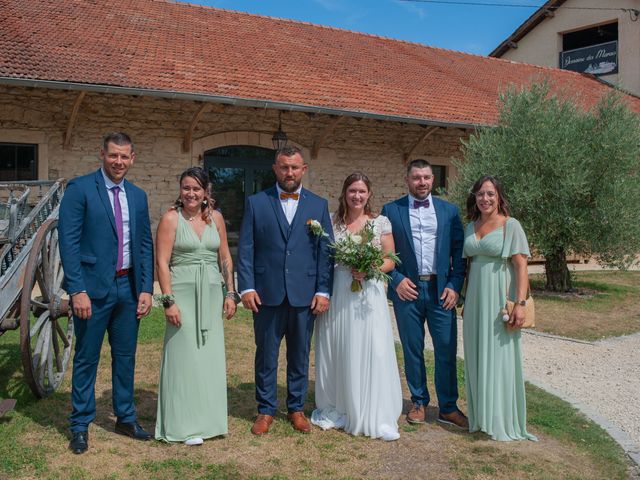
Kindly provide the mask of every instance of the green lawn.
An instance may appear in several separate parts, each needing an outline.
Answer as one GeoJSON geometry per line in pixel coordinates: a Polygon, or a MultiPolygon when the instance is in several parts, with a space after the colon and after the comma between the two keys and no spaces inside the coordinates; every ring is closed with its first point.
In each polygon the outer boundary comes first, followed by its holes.
{"type": "Polygon", "coordinates": [[[544,285],[544,276],[532,274],[531,279],[536,305],[536,328],[540,331],[585,340],[595,340],[608,337],[630,334],[640,331],[640,271],[586,271],[574,273],[574,285],[576,292],[565,294],[556,294],[540,290],[544,285]]]}
{"type": "MultiPolygon", "coordinates": [[[[255,408],[253,397],[253,344],[251,319],[243,309],[237,317],[226,323],[229,419],[229,435],[224,438],[205,442],[204,447],[192,448],[155,442],[133,442],[113,434],[110,413],[110,385],[108,351],[105,345],[97,386],[98,416],[90,434],[90,452],[76,457],[67,451],[66,417],[69,411],[69,373],[58,394],[36,401],[22,380],[16,331],[0,337],[0,397],[18,398],[17,409],[0,420],[0,478],[58,478],[87,479],[92,478],[215,479],[380,478],[449,478],[470,479],[493,478],[625,479],[630,463],[619,446],[600,428],[564,402],[532,386],[527,386],[529,429],[541,438],[540,442],[493,442],[482,433],[468,434],[445,428],[433,422],[434,410],[429,411],[430,421],[424,426],[410,425],[400,418],[401,440],[390,443],[352,436],[336,431],[323,432],[316,430],[309,435],[298,435],[280,415],[276,420],[272,433],[265,438],[256,438],[249,433],[255,408]]],[[[155,393],[164,326],[162,312],[157,309],[141,324],[136,389],[139,416],[144,425],[152,427],[155,416],[155,393]]],[[[465,409],[464,396],[463,364],[459,363],[461,407],[465,409]]],[[[427,353],[427,369],[432,373],[433,357],[427,353]]],[[[312,407],[314,394],[310,391],[308,406],[312,407]]],[[[285,394],[281,378],[279,395],[285,394]]]]}

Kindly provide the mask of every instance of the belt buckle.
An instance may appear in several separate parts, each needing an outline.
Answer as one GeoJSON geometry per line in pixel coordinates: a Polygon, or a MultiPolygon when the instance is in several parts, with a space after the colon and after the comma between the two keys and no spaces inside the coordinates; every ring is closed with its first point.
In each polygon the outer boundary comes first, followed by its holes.
{"type": "Polygon", "coordinates": [[[128,268],[125,268],[127,269],[122,269],[118,271],[116,271],[115,275],[117,278],[120,277],[127,275],[130,271],[132,269],[128,268]]]}

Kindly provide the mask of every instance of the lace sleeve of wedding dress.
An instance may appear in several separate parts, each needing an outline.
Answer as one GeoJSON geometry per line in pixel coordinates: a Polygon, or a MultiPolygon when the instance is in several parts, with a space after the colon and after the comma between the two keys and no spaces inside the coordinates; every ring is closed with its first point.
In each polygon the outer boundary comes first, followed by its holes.
{"type": "Polygon", "coordinates": [[[388,218],[380,214],[375,220],[375,225],[376,233],[380,236],[386,234],[392,233],[392,227],[391,223],[388,218]]]}

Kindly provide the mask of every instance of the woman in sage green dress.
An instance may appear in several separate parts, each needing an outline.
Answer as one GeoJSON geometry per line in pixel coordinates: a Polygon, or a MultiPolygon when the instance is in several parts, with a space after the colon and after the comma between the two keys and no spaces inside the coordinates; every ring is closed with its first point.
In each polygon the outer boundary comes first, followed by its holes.
{"type": "Polygon", "coordinates": [[[204,439],[227,434],[227,394],[223,323],[223,313],[230,319],[236,310],[232,262],[227,242],[226,232],[222,215],[214,209],[214,203],[208,194],[210,181],[202,168],[194,167],[185,171],[180,177],[180,196],[173,207],[160,220],[157,235],[157,270],[167,322],[160,376],[155,435],[156,439],[172,442],[183,442],[188,445],[201,445],[204,439]],[[230,291],[224,299],[221,284],[223,278],[230,291]]]}
{"type": "Polygon", "coordinates": [[[526,430],[526,403],[522,360],[520,328],[524,321],[523,303],[527,297],[528,283],[527,262],[530,252],[525,234],[519,222],[509,216],[508,209],[501,185],[495,177],[484,176],[475,183],[467,200],[467,214],[471,222],[465,227],[464,256],[470,259],[463,318],[465,377],[470,432],[483,431],[493,439],[503,441],[528,439],[538,440],[526,430]],[[509,297],[516,300],[516,306],[506,322],[503,318],[507,287],[510,291],[509,297]]]}

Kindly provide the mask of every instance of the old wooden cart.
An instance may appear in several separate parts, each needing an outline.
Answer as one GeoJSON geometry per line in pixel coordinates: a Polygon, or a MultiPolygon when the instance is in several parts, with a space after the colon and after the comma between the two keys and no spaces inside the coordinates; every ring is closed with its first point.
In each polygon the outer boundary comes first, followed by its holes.
{"type": "MultiPolygon", "coordinates": [[[[69,301],[62,288],[63,273],[58,246],[58,211],[64,188],[64,180],[50,181],[0,182],[0,335],[9,330],[20,329],[20,347],[25,380],[36,397],[43,397],[53,392],[62,382],[71,354],[73,334],[73,322],[69,312],[69,301]]],[[[5,399],[4,410],[14,405],[5,399]]]]}

